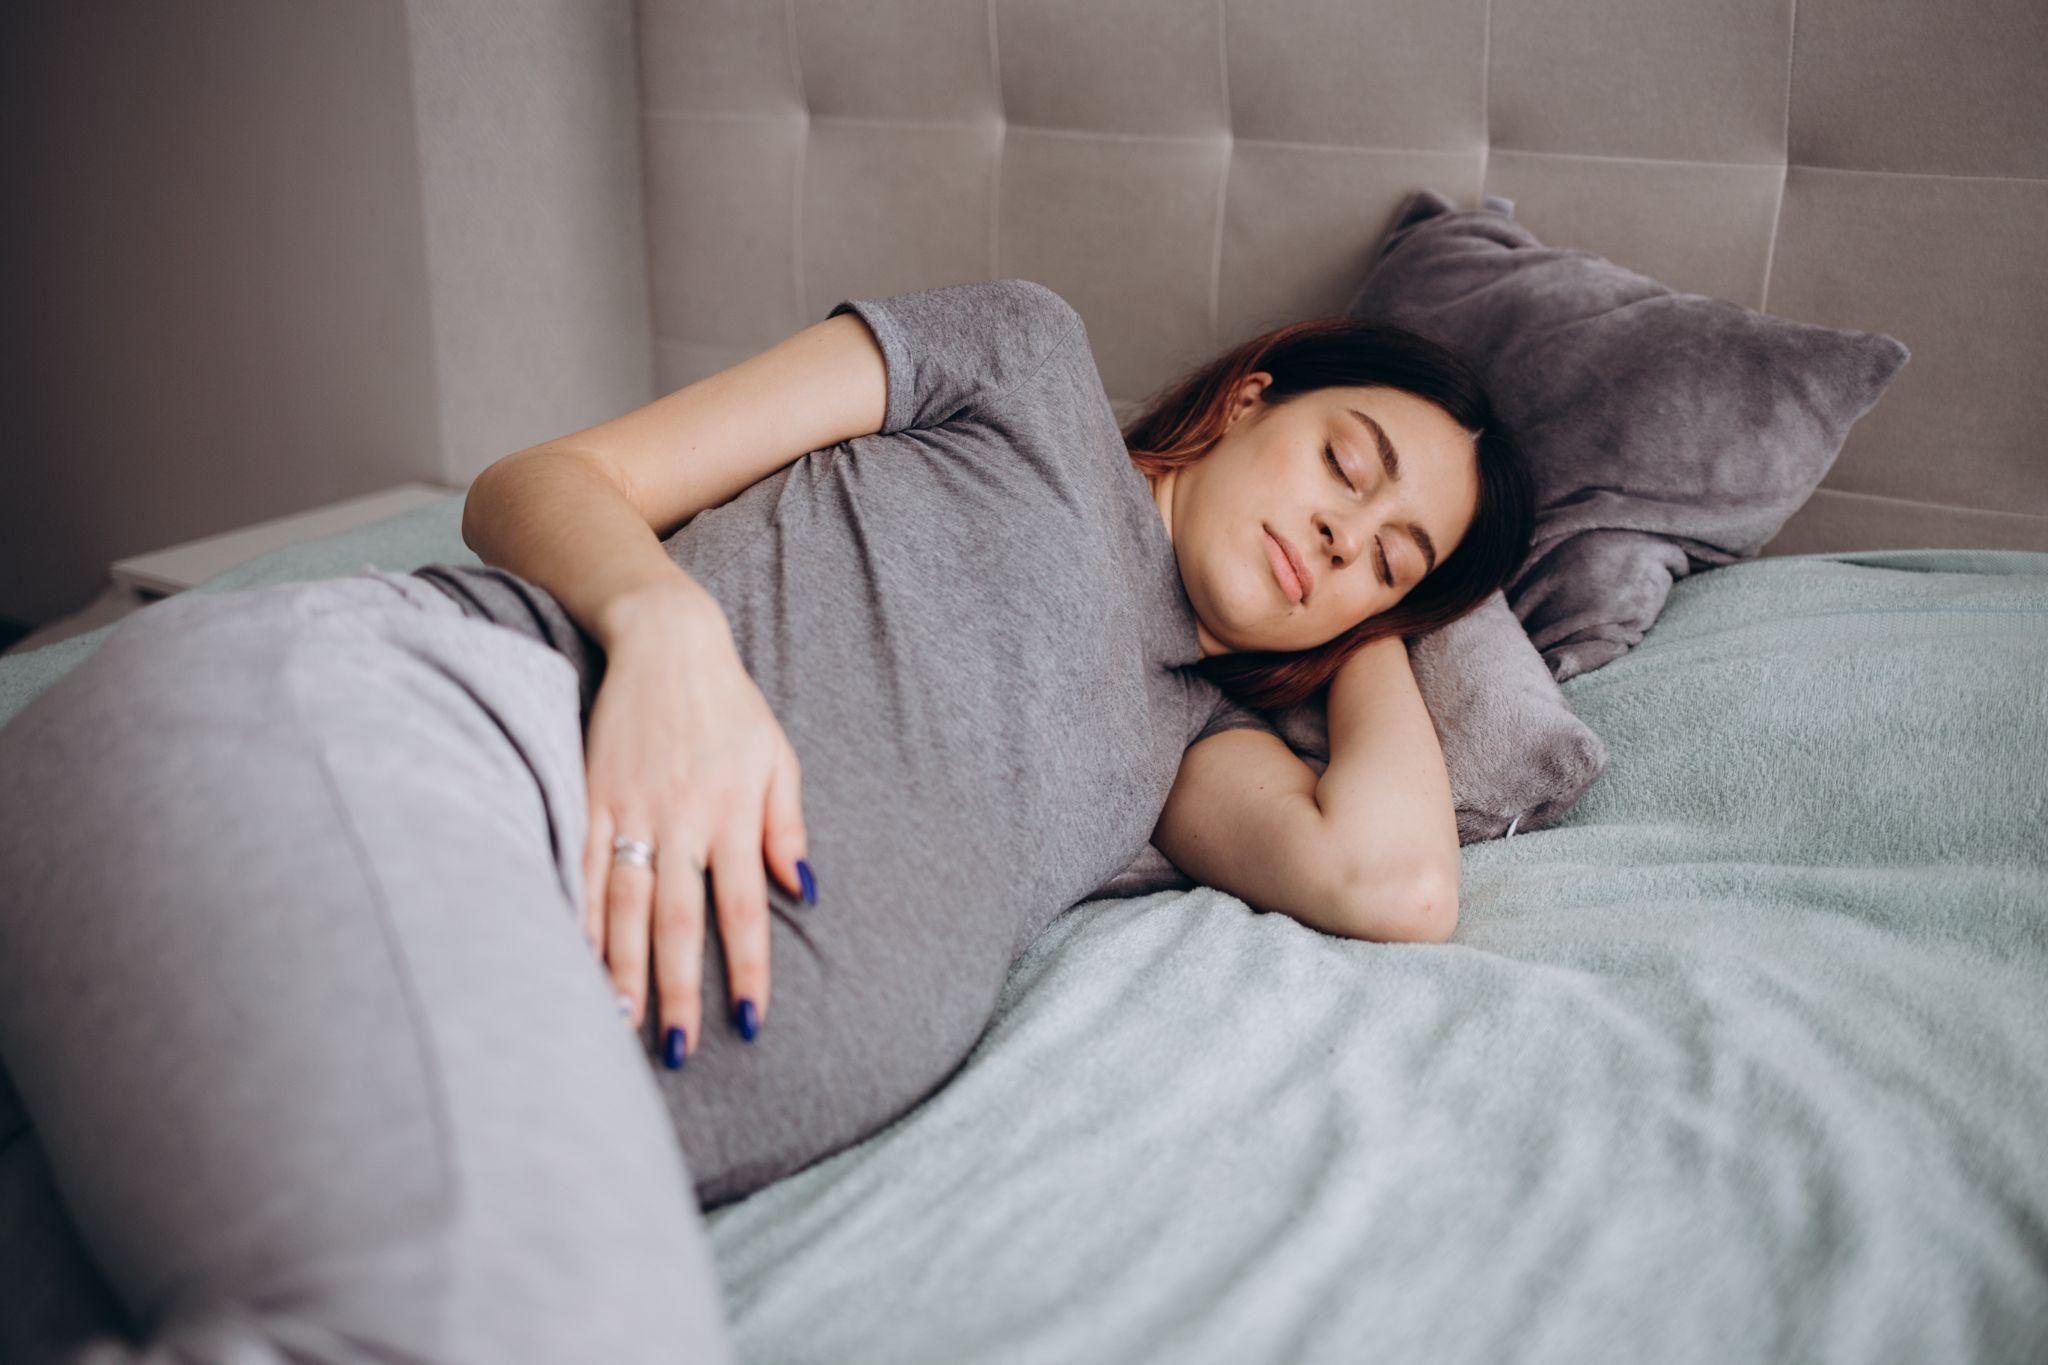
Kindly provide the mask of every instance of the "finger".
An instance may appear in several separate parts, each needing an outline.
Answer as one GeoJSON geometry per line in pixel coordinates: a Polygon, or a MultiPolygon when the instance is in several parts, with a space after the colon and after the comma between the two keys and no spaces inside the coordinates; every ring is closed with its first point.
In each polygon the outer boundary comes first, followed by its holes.
{"type": "Polygon", "coordinates": [[[728,994],[735,1011],[733,1023],[738,1027],[740,1002],[751,998],[755,1005],[755,1028],[764,1027],[769,1010],[769,929],[766,885],[759,844],[747,819],[728,820],[712,850],[712,897],[727,968],[728,994]]]}
{"type": "Polygon", "coordinates": [[[601,961],[605,947],[604,916],[605,896],[614,825],[610,810],[593,802],[590,812],[588,833],[583,858],[584,884],[584,903],[582,907],[583,934],[601,961]]]}
{"type": "Polygon", "coordinates": [[[771,775],[764,812],[764,857],[788,892],[810,904],[815,904],[816,870],[810,867],[812,896],[805,895],[802,876],[796,865],[799,859],[807,859],[807,833],[804,827],[801,804],[799,767],[793,748],[784,745],[782,758],[771,775]]]}
{"type": "MultiPolygon", "coordinates": [[[[628,863],[610,863],[606,901],[606,954],[615,988],[630,1004],[629,1018],[637,1030],[645,1016],[651,906],[655,877],[653,869],[628,863]]],[[[626,816],[619,821],[622,831],[637,838],[647,838],[647,834],[633,834],[634,829],[647,830],[650,822],[626,816]]]]}
{"type": "Polygon", "coordinates": [[[660,1039],[665,1063],[668,1056],[667,1039],[670,1028],[683,1029],[685,1057],[696,1054],[702,1035],[702,990],[706,924],[706,895],[703,874],[690,863],[689,852],[696,847],[698,835],[679,822],[665,830],[661,844],[663,864],[655,886],[653,934],[655,968],[661,1024],[660,1039]]]}

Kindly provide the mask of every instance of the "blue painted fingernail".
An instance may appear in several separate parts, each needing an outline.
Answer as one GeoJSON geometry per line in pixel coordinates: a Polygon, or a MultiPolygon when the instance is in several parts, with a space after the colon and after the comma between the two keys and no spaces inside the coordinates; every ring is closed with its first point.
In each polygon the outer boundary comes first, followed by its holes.
{"type": "Polygon", "coordinates": [[[664,1056],[665,1066],[671,1070],[681,1069],[686,1061],[686,1031],[679,1027],[672,1027],[667,1031],[664,1056]]]}
{"type": "Polygon", "coordinates": [[[817,900],[816,879],[806,859],[799,859],[796,864],[802,888],[804,899],[807,905],[815,905],[817,900]]]}
{"type": "Polygon", "coordinates": [[[759,1031],[759,1019],[757,1006],[751,998],[745,998],[740,1001],[735,1012],[735,1020],[743,1038],[749,1042],[754,1041],[759,1031]]]}

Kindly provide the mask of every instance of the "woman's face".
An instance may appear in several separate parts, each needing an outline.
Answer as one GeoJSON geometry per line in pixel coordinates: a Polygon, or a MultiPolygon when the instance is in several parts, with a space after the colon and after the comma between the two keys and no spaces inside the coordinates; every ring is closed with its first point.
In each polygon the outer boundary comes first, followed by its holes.
{"type": "Polygon", "coordinates": [[[1261,398],[1272,377],[1263,370],[1248,377],[1234,401],[1225,433],[1200,461],[1148,480],[1175,550],[1184,586],[1195,611],[1203,656],[1252,651],[1299,651],[1317,647],[1397,602],[1457,547],[1475,515],[1479,488],[1476,441],[1441,409],[1405,391],[1382,387],[1322,388],[1273,407],[1261,398]],[[1273,535],[1290,546],[1306,572],[1306,601],[1298,600],[1273,535]]]}

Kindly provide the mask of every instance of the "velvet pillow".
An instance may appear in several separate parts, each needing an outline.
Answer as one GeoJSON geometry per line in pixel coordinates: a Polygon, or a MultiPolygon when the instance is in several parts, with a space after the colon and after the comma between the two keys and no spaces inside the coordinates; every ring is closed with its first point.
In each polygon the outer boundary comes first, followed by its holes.
{"type": "Polygon", "coordinates": [[[1348,314],[1421,332],[1462,355],[1478,369],[1496,409],[1526,451],[1537,489],[1537,516],[1532,551],[1506,588],[1506,600],[1557,682],[1608,663],[1640,641],[1664,605],[1673,581],[1692,571],[1754,557],[1813,492],[1834,461],[1851,425],[1875,404],[1910,354],[1890,335],[1801,324],[1707,296],[1678,292],[1585,250],[1546,247],[1512,218],[1513,201],[1489,194],[1479,210],[1462,211],[1433,191],[1421,190],[1404,206],[1348,314]]]}

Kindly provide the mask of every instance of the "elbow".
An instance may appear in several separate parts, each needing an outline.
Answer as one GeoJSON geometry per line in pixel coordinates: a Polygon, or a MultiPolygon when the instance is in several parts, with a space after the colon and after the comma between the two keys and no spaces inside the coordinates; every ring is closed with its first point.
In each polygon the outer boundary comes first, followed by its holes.
{"type": "Polygon", "coordinates": [[[481,514],[479,510],[481,489],[490,470],[488,468],[471,480],[464,498],[459,527],[460,537],[466,548],[480,555],[478,536],[481,514]]]}
{"type": "Polygon", "coordinates": [[[484,528],[492,518],[490,505],[495,496],[495,486],[505,467],[517,458],[516,454],[501,458],[478,473],[470,481],[465,495],[458,532],[465,546],[488,563],[489,559],[482,536],[484,528]]]}
{"type": "MultiPolygon", "coordinates": [[[[492,562],[486,531],[504,517],[498,505],[505,496],[517,497],[517,493],[507,493],[499,487],[508,479],[515,480],[505,488],[516,488],[524,470],[537,459],[556,452],[551,442],[539,446],[526,448],[501,457],[474,476],[468,484],[460,520],[459,533],[464,545],[488,564],[492,562]]],[[[601,462],[595,462],[600,473],[607,473],[601,462]]]]}
{"type": "Polygon", "coordinates": [[[1440,944],[1449,942],[1456,932],[1459,915],[1457,875],[1455,871],[1448,874],[1437,872],[1419,879],[1420,888],[1410,922],[1416,927],[1416,936],[1407,941],[1440,944]]]}
{"type": "Polygon", "coordinates": [[[1355,876],[1350,880],[1351,903],[1354,908],[1347,920],[1356,930],[1348,936],[1370,941],[1443,944],[1454,936],[1459,918],[1457,869],[1431,868],[1395,874],[1380,872],[1355,876]]]}

